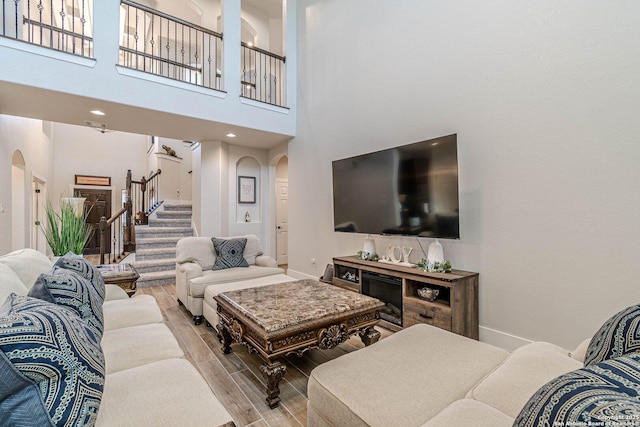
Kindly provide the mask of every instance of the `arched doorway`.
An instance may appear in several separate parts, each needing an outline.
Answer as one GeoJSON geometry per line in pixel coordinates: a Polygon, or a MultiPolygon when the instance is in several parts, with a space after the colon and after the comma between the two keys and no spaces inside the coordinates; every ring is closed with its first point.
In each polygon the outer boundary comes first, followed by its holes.
{"type": "Polygon", "coordinates": [[[278,265],[284,265],[288,264],[288,156],[283,156],[276,165],[275,192],[275,202],[276,210],[275,214],[276,226],[276,258],[278,265]]]}
{"type": "Polygon", "coordinates": [[[27,247],[26,210],[26,191],[25,179],[26,175],[25,170],[25,161],[21,152],[17,149],[12,156],[11,204],[12,208],[11,213],[11,226],[12,230],[11,251],[27,247]]]}

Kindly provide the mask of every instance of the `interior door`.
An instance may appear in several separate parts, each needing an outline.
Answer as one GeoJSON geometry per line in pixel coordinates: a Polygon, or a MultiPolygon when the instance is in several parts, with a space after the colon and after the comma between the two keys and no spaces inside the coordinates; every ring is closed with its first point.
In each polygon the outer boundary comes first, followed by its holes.
{"type": "MultiPolygon", "coordinates": [[[[89,214],[87,218],[86,223],[91,225],[94,231],[91,238],[85,247],[83,254],[100,254],[100,240],[99,223],[102,216],[108,219],[111,217],[111,189],[89,189],[75,188],[74,193],[86,198],[85,204],[85,208],[90,209],[89,214]]],[[[106,249],[106,253],[111,253],[111,227],[108,227],[105,234],[107,240],[106,249]]]]}
{"type": "Polygon", "coordinates": [[[279,265],[288,264],[288,180],[284,179],[276,179],[276,226],[277,230],[276,243],[276,260],[279,265]]]}

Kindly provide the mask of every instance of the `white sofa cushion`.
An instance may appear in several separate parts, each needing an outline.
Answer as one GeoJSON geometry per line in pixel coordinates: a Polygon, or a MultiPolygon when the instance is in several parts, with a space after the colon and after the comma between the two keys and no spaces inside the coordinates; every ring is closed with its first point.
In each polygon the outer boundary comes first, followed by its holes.
{"type": "Polygon", "coordinates": [[[345,355],[316,367],[311,373],[308,384],[308,396],[315,412],[332,425],[364,426],[421,425],[428,421],[454,401],[464,398],[466,392],[504,361],[510,355],[507,351],[425,324],[418,324],[400,331],[370,346],[345,355]]]}
{"type": "Polygon", "coordinates": [[[178,426],[185,427],[220,426],[232,421],[231,416],[217,399],[205,381],[191,364],[183,359],[168,359],[107,375],[96,426],[134,426],[139,427],[178,426]]]}
{"type": "Polygon", "coordinates": [[[104,330],[107,331],[126,327],[163,322],[163,317],[154,297],[150,295],[139,295],[125,300],[105,301],[103,306],[104,322],[104,330]]]}
{"type": "Polygon", "coordinates": [[[483,402],[514,418],[516,417],[532,395],[542,386],[552,379],[558,376],[582,367],[581,363],[568,356],[568,352],[560,347],[546,342],[534,342],[516,349],[504,363],[468,393],[467,397],[483,402]]]}
{"type": "Polygon", "coordinates": [[[33,249],[28,248],[15,251],[0,257],[0,263],[8,266],[15,272],[22,282],[24,286],[30,289],[39,275],[48,272],[51,268],[53,264],[47,256],[33,249]]]}
{"type": "Polygon", "coordinates": [[[0,306],[12,292],[18,295],[27,295],[28,289],[24,285],[16,273],[8,266],[4,264],[0,264],[0,306]]]}
{"type": "Polygon", "coordinates": [[[461,399],[453,403],[421,427],[443,427],[462,426],[485,427],[512,427],[514,419],[492,407],[472,399],[461,399]]]}
{"type": "Polygon", "coordinates": [[[203,298],[205,290],[208,286],[241,281],[284,273],[281,268],[263,267],[259,267],[255,265],[247,267],[228,268],[228,269],[212,271],[204,271],[202,276],[195,278],[191,280],[190,296],[203,298]]]}
{"type": "Polygon", "coordinates": [[[150,324],[128,327],[107,331],[102,338],[101,343],[105,358],[106,373],[109,374],[165,359],[176,358],[183,358],[184,354],[170,330],[163,323],[154,323],[150,324]]]}

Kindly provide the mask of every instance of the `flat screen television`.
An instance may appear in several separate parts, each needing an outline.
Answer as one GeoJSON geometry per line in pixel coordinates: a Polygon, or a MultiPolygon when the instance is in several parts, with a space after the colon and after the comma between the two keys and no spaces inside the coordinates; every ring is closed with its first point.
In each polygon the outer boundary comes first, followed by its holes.
{"type": "Polygon", "coordinates": [[[332,165],[333,178],[334,228],[337,232],[395,235],[413,235],[421,237],[460,239],[457,146],[457,135],[455,134],[334,161],[332,165]]]}

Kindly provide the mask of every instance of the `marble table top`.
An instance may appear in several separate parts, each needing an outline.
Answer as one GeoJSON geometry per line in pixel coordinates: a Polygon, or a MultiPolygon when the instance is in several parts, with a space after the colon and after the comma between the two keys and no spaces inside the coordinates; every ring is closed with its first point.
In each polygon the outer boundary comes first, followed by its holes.
{"type": "Polygon", "coordinates": [[[267,332],[272,332],[309,321],[313,321],[326,316],[331,316],[351,311],[381,307],[385,305],[380,300],[364,295],[313,280],[300,280],[300,281],[281,283],[220,293],[219,297],[232,305],[267,332]]]}
{"type": "Polygon", "coordinates": [[[138,278],[139,276],[137,272],[130,263],[118,263],[116,264],[103,264],[95,266],[102,275],[105,280],[113,280],[131,278],[138,278]]]}

